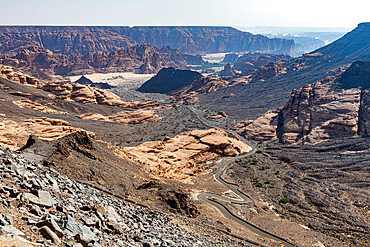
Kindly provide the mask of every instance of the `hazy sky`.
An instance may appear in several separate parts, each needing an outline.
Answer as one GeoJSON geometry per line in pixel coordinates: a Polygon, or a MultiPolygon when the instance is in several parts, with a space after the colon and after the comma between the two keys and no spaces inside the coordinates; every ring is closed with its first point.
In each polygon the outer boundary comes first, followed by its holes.
{"type": "Polygon", "coordinates": [[[301,26],[324,27],[345,27],[354,28],[360,22],[370,21],[370,0],[364,0],[275,0],[0,0],[1,6],[0,24],[5,25],[118,25],[126,26],[145,25],[205,25],[228,26],[257,26],[261,25],[276,26],[301,26]]]}

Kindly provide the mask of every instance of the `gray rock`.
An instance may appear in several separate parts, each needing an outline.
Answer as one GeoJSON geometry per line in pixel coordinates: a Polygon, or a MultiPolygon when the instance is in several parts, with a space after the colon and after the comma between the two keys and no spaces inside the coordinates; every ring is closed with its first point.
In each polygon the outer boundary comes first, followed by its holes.
{"type": "Polygon", "coordinates": [[[100,225],[100,221],[98,217],[94,215],[91,215],[93,216],[87,218],[84,220],[85,224],[85,225],[90,226],[96,226],[100,225]]]}
{"type": "Polygon", "coordinates": [[[24,166],[14,163],[12,163],[10,167],[10,171],[11,170],[15,172],[19,175],[23,176],[25,174],[26,170],[24,166]]]}
{"type": "Polygon", "coordinates": [[[115,210],[112,206],[109,206],[106,208],[107,216],[108,221],[117,222],[115,223],[120,222],[123,220],[122,218],[115,210]]]}
{"type": "Polygon", "coordinates": [[[45,206],[46,207],[52,207],[53,205],[53,200],[49,192],[47,191],[40,191],[42,190],[38,191],[38,196],[41,204],[45,206]]]}
{"type": "Polygon", "coordinates": [[[62,227],[64,230],[64,234],[66,234],[72,237],[73,237],[82,232],[82,230],[80,226],[75,220],[74,218],[67,214],[67,215],[64,216],[62,222],[62,227]]]}
{"type": "Polygon", "coordinates": [[[59,237],[63,237],[64,233],[63,232],[57,223],[52,216],[48,215],[44,217],[43,217],[42,221],[41,221],[35,225],[39,226],[37,227],[41,227],[46,226],[51,230],[59,237]]]}
{"type": "Polygon", "coordinates": [[[42,235],[46,238],[51,240],[55,243],[57,244],[61,244],[62,243],[60,239],[49,227],[45,226],[44,226],[39,229],[39,230],[42,235]]]}
{"type": "Polygon", "coordinates": [[[6,220],[5,219],[1,214],[0,216],[0,225],[4,226],[9,224],[10,223],[6,220]]]}
{"type": "Polygon", "coordinates": [[[25,234],[16,228],[10,225],[4,225],[6,226],[1,226],[0,229],[0,235],[12,234],[15,235],[20,236],[24,236],[25,234]]]}
{"type": "Polygon", "coordinates": [[[80,227],[81,231],[81,232],[75,236],[75,239],[79,241],[83,246],[87,246],[88,244],[96,242],[98,240],[96,236],[91,230],[89,227],[84,226],[80,227]]]}
{"type": "Polygon", "coordinates": [[[41,191],[41,193],[39,191],[39,197],[34,195],[30,193],[24,192],[22,195],[21,199],[23,202],[36,204],[36,205],[44,207],[52,207],[52,202],[50,194],[46,191],[41,191]],[[41,195],[41,198],[40,196],[41,195]]]}

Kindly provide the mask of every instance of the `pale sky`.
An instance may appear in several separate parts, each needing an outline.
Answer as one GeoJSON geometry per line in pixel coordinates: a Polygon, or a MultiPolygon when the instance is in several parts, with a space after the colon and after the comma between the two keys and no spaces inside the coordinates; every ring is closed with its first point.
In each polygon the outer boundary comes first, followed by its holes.
{"type": "Polygon", "coordinates": [[[120,26],[159,25],[193,25],[232,26],[297,26],[320,27],[344,27],[355,28],[359,22],[370,22],[370,0],[304,0],[182,0],[0,0],[1,6],[0,25],[116,25],[120,26]]]}

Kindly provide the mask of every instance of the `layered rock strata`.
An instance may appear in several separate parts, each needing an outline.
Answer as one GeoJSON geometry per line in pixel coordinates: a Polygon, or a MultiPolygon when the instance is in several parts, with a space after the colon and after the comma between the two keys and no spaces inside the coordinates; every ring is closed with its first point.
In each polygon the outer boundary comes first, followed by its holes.
{"type": "Polygon", "coordinates": [[[99,121],[103,121],[120,123],[127,124],[139,124],[156,121],[162,119],[157,114],[152,111],[138,109],[140,110],[132,111],[122,111],[115,114],[109,116],[105,116],[101,114],[95,113],[86,113],[78,116],[79,118],[99,121]]]}
{"type": "MultiPolygon", "coordinates": [[[[44,117],[38,118],[27,119],[22,122],[18,122],[2,117],[0,120],[0,146],[9,148],[14,151],[19,149],[25,145],[30,135],[33,135],[37,137],[42,140],[49,141],[55,140],[72,133],[82,129],[73,127],[72,127],[70,123],[64,120],[48,118],[44,117]]],[[[94,133],[88,132],[90,136],[94,136],[94,133]]]]}
{"type": "Polygon", "coordinates": [[[348,70],[338,77],[329,77],[313,84],[308,84],[301,88],[292,91],[291,98],[282,110],[274,112],[268,112],[256,120],[243,131],[245,136],[256,140],[269,140],[277,137],[280,142],[290,144],[301,142],[317,143],[329,139],[359,135],[365,135],[369,134],[370,120],[369,101],[368,64],[362,63],[362,69],[357,68],[358,63],[354,63],[348,70]],[[358,83],[362,83],[360,87],[358,83]]]}

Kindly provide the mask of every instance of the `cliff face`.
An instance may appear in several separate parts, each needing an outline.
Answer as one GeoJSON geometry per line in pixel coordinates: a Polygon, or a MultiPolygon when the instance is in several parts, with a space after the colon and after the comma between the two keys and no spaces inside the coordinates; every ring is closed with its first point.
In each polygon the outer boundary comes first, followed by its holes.
{"type": "Polygon", "coordinates": [[[257,140],[266,140],[278,138],[280,142],[290,144],[298,142],[304,142],[317,143],[329,139],[348,136],[353,136],[357,134],[366,135],[370,134],[370,110],[369,73],[370,63],[366,62],[356,62],[339,77],[329,77],[319,82],[313,83],[292,91],[291,97],[287,104],[282,109],[274,114],[269,113],[265,114],[247,127],[244,133],[246,136],[257,140]],[[269,130],[268,134],[260,135],[255,131],[259,129],[265,129],[269,130]],[[362,82],[360,86],[358,82],[362,82]]]}
{"type": "Polygon", "coordinates": [[[240,31],[230,27],[133,27],[130,31],[129,37],[139,43],[151,43],[156,46],[160,47],[165,45],[169,45],[185,53],[192,54],[230,52],[247,51],[259,51],[289,54],[294,48],[294,41],[281,39],[270,39],[261,35],[254,35],[250,33],[240,31]]]}
{"type": "Polygon", "coordinates": [[[357,134],[358,130],[358,119],[359,115],[361,90],[356,88],[340,91],[331,91],[332,82],[317,82],[312,85],[308,85],[293,92],[290,100],[279,114],[279,121],[277,129],[277,136],[281,142],[291,144],[300,141],[306,141],[312,143],[316,143],[327,139],[331,139],[339,137],[350,136],[357,134]]]}
{"type": "Polygon", "coordinates": [[[77,54],[85,54],[91,52],[112,52],[130,46],[137,44],[150,43],[158,47],[166,46],[168,45],[185,53],[192,54],[214,53],[221,52],[258,51],[274,53],[290,53],[294,47],[294,41],[281,39],[270,39],[261,35],[255,35],[232,28],[228,27],[117,27],[78,27],[36,26],[4,26],[0,28],[0,53],[6,53],[14,51],[21,47],[32,45],[36,45],[43,48],[48,49],[56,53],[61,53],[66,55],[77,54]]]}
{"type": "Polygon", "coordinates": [[[165,47],[159,49],[150,44],[143,44],[129,47],[108,53],[98,51],[96,52],[87,52],[84,56],[74,54],[70,55],[56,54],[49,50],[44,49],[37,46],[31,46],[19,49],[16,55],[11,57],[4,55],[0,60],[1,63],[10,65],[21,69],[30,74],[42,79],[47,80],[51,78],[50,76],[56,74],[60,75],[75,74],[82,74],[94,72],[133,72],[145,74],[157,73],[161,68],[170,66],[178,68],[184,68],[189,64],[202,64],[206,62],[199,56],[184,54],[175,49],[169,47],[165,47]]]}
{"type": "MultiPolygon", "coordinates": [[[[2,26],[0,29],[0,41],[2,45],[0,49],[0,53],[5,53],[19,48],[31,45],[36,45],[43,48],[48,49],[56,53],[61,53],[66,55],[75,54],[84,54],[88,52],[102,51],[109,52],[132,45],[136,43],[128,38],[104,27],[67,27],[45,26],[2,26]]],[[[129,27],[121,27],[121,29],[129,29],[129,27]]]]}

